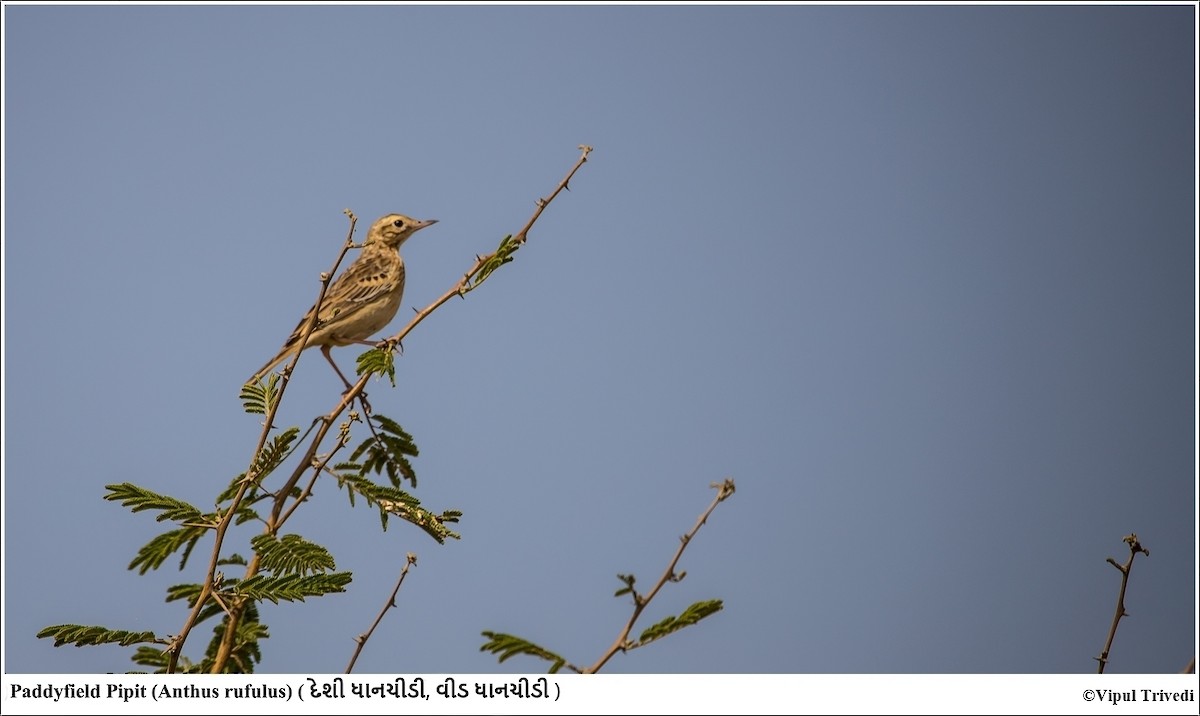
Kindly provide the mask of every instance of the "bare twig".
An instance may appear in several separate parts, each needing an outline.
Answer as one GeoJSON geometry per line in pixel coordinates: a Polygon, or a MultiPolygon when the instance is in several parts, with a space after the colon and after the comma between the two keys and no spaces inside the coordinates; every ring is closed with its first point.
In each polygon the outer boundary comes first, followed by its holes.
{"type": "Polygon", "coordinates": [[[411,566],[416,565],[416,555],[409,551],[406,556],[406,562],[399,576],[398,580],[387,601],[367,631],[355,637],[356,647],[352,656],[344,672],[347,674],[351,673],[356,661],[364,646],[380,623],[388,610],[397,606],[395,602],[396,597],[411,566]]]}
{"type": "Polygon", "coordinates": [[[1120,571],[1122,575],[1121,583],[1115,612],[1105,646],[1099,657],[1095,657],[1099,664],[1097,673],[1103,673],[1109,658],[1110,651],[1120,620],[1129,613],[1125,609],[1124,598],[1134,558],[1139,552],[1149,556],[1149,551],[1140,544],[1135,532],[1123,538],[1130,548],[1130,555],[1125,565],[1120,565],[1111,556],[1105,560],[1120,571]]]}
{"type": "Polygon", "coordinates": [[[668,581],[677,581],[681,577],[676,575],[675,569],[685,549],[718,505],[734,493],[735,487],[733,479],[726,479],[722,483],[713,485],[718,491],[717,495],[689,532],[681,537],[679,546],[665,570],[649,593],[643,596],[632,590],[635,607],[628,621],[614,642],[594,665],[584,670],[583,673],[596,673],[619,651],[624,651],[632,646],[628,636],[645,608],[668,581]]]}
{"type": "MultiPolygon", "coordinates": [[[[317,480],[323,472],[332,472],[327,466],[336,452],[347,445],[349,437],[349,422],[358,420],[356,413],[351,410],[350,421],[344,422],[340,431],[338,444],[334,451],[321,460],[312,464],[312,475],[309,481],[285,512],[274,521],[274,529],[278,530],[283,523],[287,521],[297,508],[306,501],[313,489],[317,480]]],[[[290,486],[296,483],[289,480],[290,486]]],[[[302,471],[298,470],[298,474],[302,471]]]]}

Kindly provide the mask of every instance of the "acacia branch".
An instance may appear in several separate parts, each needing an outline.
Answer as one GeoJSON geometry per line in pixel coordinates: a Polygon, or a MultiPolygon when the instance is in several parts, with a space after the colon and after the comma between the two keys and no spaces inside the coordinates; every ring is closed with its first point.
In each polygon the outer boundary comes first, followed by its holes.
{"type": "Polygon", "coordinates": [[[718,505],[734,493],[735,487],[733,479],[726,479],[721,484],[713,483],[713,487],[718,490],[718,494],[697,521],[691,530],[680,538],[680,544],[673,557],[653,588],[644,596],[639,594],[630,587],[635,606],[631,616],[614,642],[595,664],[583,671],[583,673],[596,673],[619,651],[624,651],[635,646],[629,639],[629,635],[638,619],[646,607],[668,581],[677,581],[682,577],[676,575],[675,568],[688,545],[718,505]]]}
{"type": "MultiPolygon", "coordinates": [[[[246,475],[216,529],[211,557],[201,590],[178,635],[173,637],[168,648],[169,653],[167,673],[175,673],[183,647],[201,612],[211,596],[225,536],[247,491],[257,482],[258,476],[255,472],[255,466],[273,428],[273,424],[291,373],[302,352],[298,351],[285,369],[279,391],[268,408],[258,442],[252,455],[246,475]]],[[[342,249],[329,271],[320,276],[320,287],[315,305],[314,316],[318,313],[331,280],[349,249],[353,247],[352,239],[357,218],[348,208],[345,212],[350,222],[347,237],[342,249]]],[[[314,320],[305,328],[300,345],[304,345],[317,325],[314,320]]],[[[232,624],[227,634],[232,634],[232,624]]]]}
{"type": "Polygon", "coordinates": [[[1149,556],[1149,551],[1140,544],[1135,532],[1123,538],[1130,548],[1130,556],[1124,565],[1118,564],[1111,556],[1105,560],[1120,571],[1122,576],[1115,612],[1105,646],[1099,657],[1095,657],[1099,664],[1097,673],[1104,673],[1119,622],[1124,616],[1128,616],[1124,602],[1128,581],[1135,556],[1139,552],[1149,556]]]}
{"type": "MultiPolygon", "coordinates": [[[[276,529],[288,520],[297,508],[306,501],[311,494],[317,480],[323,472],[332,472],[328,466],[333,454],[346,445],[348,438],[348,422],[343,424],[343,433],[339,437],[338,447],[319,463],[313,466],[312,476],[301,492],[287,509],[279,518],[276,524],[276,529]]],[[[351,416],[354,420],[353,411],[351,416]]]]}
{"type": "Polygon", "coordinates": [[[411,566],[416,565],[416,555],[409,551],[406,556],[406,563],[402,570],[397,582],[387,601],[367,631],[354,638],[357,644],[354,652],[344,672],[350,674],[360,653],[388,610],[397,606],[395,602],[396,597],[411,566]]]}
{"type": "MultiPolygon", "coordinates": [[[[318,421],[319,425],[304,454],[282,488],[277,491],[264,532],[273,535],[308,496],[314,483],[310,482],[285,512],[291,492],[308,469],[313,469],[314,480],[326,467],[334,454],[346,444],[345,438],[321,461],[315,461],[317,451],[338,417],[356,400],[362,401],[364,412],[370,413],[363,390],[372,373],[361,375],[356,384],[343,393],[335,407],[318,421]]],[[[174,640],[169,672],[173,670],[184,640],[194,626],[201,609],[214,590],[212,586],[225,533],[245,493],[256,477],[249,470],[218,530],[209,571],[196,604],[180,636],[174,640]]],[[[421,321],[455,295],[463,295],[474,287],[470,283],[494,254],[478,258],[474,265],[451,290],[417,313],[407,326],[394,336],[383,342],[393,350],[421,321]]],[[[580,144],[581,156],[566,176],[548,197],[538,199],[537,208],[515,238],[522,245],[527,239],[528,233],[547,206],[567,185],[575,173],[586,161],[592,147],[580,144]]],[[[233,640],[244,602],[240,602],[228,611],[229,620],[213,664],[212,673],[220,673],[232,652],[233,640]]],[[[251,464],[251,471],[266,442],[289,377],[303,351],[298,351],[284,370],[280,393],[268,412],[251,464]]],[[[351,221],[349,233],[342,250],[330,271],[321,275],[322,285],[313,315],[319,311],[330,280],[348,250],[354,247],[352,240],[356,218],[352,212],[345,210],[351,221]]],[[[244,579],[249,579],[257,573],[260,559],[256,553],[248,562],[244,579]]],[[[305,329],[299,345],[305,345],[316,324],[314,320],[305,329]]]]}
{"type": "MultiPolygon", "coordinates": [[[[310,464],[320,444],[324,439],[331,425],[350,404],[360,397],[372,374],[364,373],[356,383],[343,393],[337,405],[320,420],[321,424],[295,470],[278,494],[277,501],[272,513],[271,523],[278,521],[286,496],[299,480],[310,464]]],[[[478,257],[473,265],[452,288],[419,311],[400,332],[381,342],[393,349],[423,320],[456,295],[461,296],[471,289],[470,282],[495,253],[478,257]]],[[[587,159],[593,147],[580,144],[581,157],[547,198],[538,198],[536,210],[515,238],[524,244],[530,230],[550,202],[563,190],[567,188],[570,180],[587,159]]],[[[291,514],[290,509],[283,519],[291,514]]]]}
{"type": "MultiPolygon", "coordinates": [[[[321,425],[310,447],[294,474],[275,495],[271,515],[264,528],[264,534],[275,536],[291,511],[281,519],[280,514],[287,499],[303,472],[306,465],[311,464],[316,447],[323,439],[334,419],[328,418],[321,425]]],[[[244,610],[245,598],[240,598],[232,609],[227,609],[228,621],[209,673],[221,673],[232,653],[237,627],[244,610]]],[[[357,218],[351,210],[344,210],[350,221],[347,237],[339,254],[330,270],[321,274],[321,289],[312,315],[318,315],[330,281],[347,252],[356,246],[352,240],[357,218]]],[[[284,370],[280,391],[264,423],[264,430],[254,456],[255,461],[265,444],[267,435],[273,424],[275,415],[293,370],[303,351],[299,350],[284,370]]],[[[248,562],[242,580],[248,580],[257,575],[261,559],[256,552],[248,562]]],[[[298,344],[304,346],[318,323],[315,319],[306,326],[298,344]]],[[[343,440],[325,460],[327,462],[337,450],[345,444],[343,440]]],[[[302,493],[297,500],[297,504],[308,496],[302,493]]],[[[243,486],[251,480],[249,472],[243,486]]],[[[239,496],[244,492],[239,489],[239,496]]],[[[236,500],[231,511],[236,507],[236,500]]],[[[321,473],[318,467],[316,474],[321,473]]]]}
{"type": "MultiPolygon", "coordinates": [[[[317,300],[312,311],[312,319],[305,328],[297,345],[306,346],[309,338],[320,322],[318,319],[321,307],[332,279],[348,251],[356,247],[352,240],[357,221],[356,215],[349,209],[344,209],[343,213],[349,218],[350,223],[347,235],[342,248],[329,271],[325,272],[320,275],[321,286],[317,300]]],[[[283,390],[286,386],[295,367],[304,352],[303,348],[296,351],[292,359],[280,373],[283,381],[279,397],[275,404],[280,404],[283,390]]],[[[259,447],[256,451],[255,457],[265,441],[266,434],[261,436],[259,447]]],[[[268,431],[272,423],[268,419],[267,424],[268,431]]]]}
{"type": "MultiPolygon", "coordinates": [[[[478,257],[472,267],[465,272],[456,285],[423,309],[419,310],[405,327],[387,342],[396,346],[419,324],[435,310],[455,296],[463,296],[473,288],[471,282],[497,252],[478,257]]],[[[549,196],[537,199],[537,207],[526,223],[513,239],[517,244],[524,244],[528,239],[528,233],[548,205],[565,189],[569,189],[569,182],[586,161],[594,147],[580,144],[581,156],[567,174],[549,196]]]]}
{"type": "MultiPolygon", "coordinates": [[[[282,526],[300,504],[307,498],[309,490],[302,491],[290,509],[283,513],[288,498],[302,476],[311,468],[314,472],[314,480],[328,464],[336,453],[347,443],[341,439],[333,450],[321,460],[316,460],[316,450],[324,439],[337,417],[349,405],[350,399],[345,395],[332,412],[320,419],[317,431],[297,466],[282,488],[275,495],[271,513],[263,530],[264,534],[277,535],[282,526]]],[[[245,603],[243,598],[229,614],[229,619],[211,669],[211,673],[220,673],[232,652],[236,631],[245,603]]],[[[243,578],[243,582],[257,575],[260,563],[260,557],[256,552],[248,561],[243,578]]]]}

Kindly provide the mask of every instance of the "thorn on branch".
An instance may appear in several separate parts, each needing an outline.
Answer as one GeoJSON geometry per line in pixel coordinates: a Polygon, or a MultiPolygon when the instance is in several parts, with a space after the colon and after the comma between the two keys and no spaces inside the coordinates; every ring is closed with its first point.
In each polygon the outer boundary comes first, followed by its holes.
{"type": "Polygon", "coordinates": [[[1141,552],[1148,555],[1149,553],[1140,543],[1136,534],[1133,533],[1124,537],[1123,541],[1130,547],[1130,556],[1125,564],[1119,564],[1113,557],[1109,557],[1105,560],[1120,571],[1122,575],[1114,616],[1105,645],[1098,660],[1099,664],[1098,673],[1104,673],[1116,631],[1121,619],[1130,615],[1125,606],[1125,597],[1132,566],[1137,553],[1141,552]]]}
{"type": "MultiPolygon", "coordinates": [[[[388,337],[376,344],[376,348],[383,351],[390,351],[397,350],[399,355],[403,356],[403,348],[402,341],[398,340],[394,337],[388,337]]],[[[420,313],[414,306],[413,311],[420,313]]]]}

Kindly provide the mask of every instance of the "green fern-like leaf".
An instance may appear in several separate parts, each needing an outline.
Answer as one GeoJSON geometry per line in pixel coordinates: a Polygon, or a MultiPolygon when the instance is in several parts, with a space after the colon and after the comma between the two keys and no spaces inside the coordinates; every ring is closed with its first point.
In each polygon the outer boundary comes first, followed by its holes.
{"type": "Polygon", "coordinates": [[[446,523],[457,523],[462,514],[459,510],[445,510],[439,515],[419,507],[412,508],[399,504],[390,505],[381,501],[380,506],[386,513],[395,515],[420,528],[440,544],[444,544],[447,538],[460,539],[460,535],[446,527],[446,523]]]}
{"type": "MultiPolygon", "coordinates": [[[[153,669],[152,673],[163,674],[167,672],[170,659],[169,650],[152,647],[140,646],[130,658],[134,663],[153,669]]],[[[175,667],[175,674],[195,674],[208,673],[200,664],[194,662],[185,656],[181,656],[175,667]]]]}
{"type": "Polygon", "coordinates": [[[474,289],[484,282],[491,274],[501,266],[512,261],[514,252],[520,248],[520,243],[513,241],[513,236],[509,234],[502,238],[496,252],[487,257],[468,290],[474,289]]]}
{"type": "Polygon", "coordinates": [[[177,551],[183,548],[179,569],[183,570],[194,546],[209,530],[203,527],[192,526],[180,528],[158,535],[140,549],[137,555],[127,568],[131,570],[138,569],[141,575],[152,569],[156,569],[169,557],[177,551]]]}
{"type": "Polygon", "coordinates": [[[203,589],[200,584],[188,583],[190,584],[180,584],[169,586],[167,592],[166,602],[185,600],[189,607],[194,606],[196,599],[203,589]]]}
{"type": "MultiPolygon", "coordinates": [[[[156,673],[165,673],[168,667],[169,661],[169,653],[164,649],[146,646],[139,646],[131,657],[131,660],[136,664],[150,668],[156,673]]],[[[183,657],[178,661],[180,661],[182,667],[183,657]]]]}
{"type": "Polygon", "coordinates": [[[237,510],[234,520],[234,525],[241,525],[247,522],[254,521],[263,521],[259,514],[247,504],[243,503],[237,510]]]}
{"type": "Polygon", "coordinates": [[[280,577],[257,575],[234,586],[232,595],[248,597],[259,601],[268,599],[274,603],[281,601],[304,601],[306,597],[316,597],[331,593],[345,592],[344,587],[353,579],[349,572],[335,572],[335,573],[304,576],[294,574],[280,577]]]}
{"type": "Polygon", "coordinates": [[[415,473],[407,457],[415,457],[420,453],[411,435],[405,431],[396,421],[381,415],[374,415],[370,418],[373,422],[376,430],[351,453],[349,460],[360,464],[359,470],[364,476],[369,471],[373,471],[377,474],[385,472],[394,487],[401,488],[402,480],[407,479],[414,488],[417,484],[415,473]]]}
{"type": "Polygon", "coordinates": [[[269,442],[265,444],[254,463],[253,472],[256,478],[256,482],[261,482],[262,478],[274,471],[291,453],[292,445],[299,433],[299,428],[293,426],[274,436],[269,442]]]}
{"type": "Polygon", "coordinates": [[[242,388],[240,395],[245,411],[250,414],[266,414],[278,400],[280,395],[279,386],[281,378],[277,373],[270,373],[264,382],[252,383],[245,384],[242,388]]]}
{"type": "Polygon", "coordinates": [[[53,638],[55,647],[73,643],[76,647],[105,644],[117,644],[124,646],[140,643],[152,643],[167,644],[168,640],[157,637],[153,632],[148,631],[136,632],[124,630],[115,630],[100,626],[66,624],[45,627],[36,634],[37,638],[53,638]]]}
{"type": "Polygon", "coordinates": [[[339,486],[347,489],[351,506],[355,505],[355,494],[364,497],[368,505],[378,506],[382,529],[386,531],[389,517],[394,515],[419,527],[441,544],[448,538],[460,539],[460,535],[449,529],[446,525],[458,522],[462,514],[459,510],[447,510],[438,515],[423,508],[417,498],[402,490],[377,484],[362,474],[362,466],[356,463],[341,463],[334,468],[338,471],[339,486]]]}
{"type": "Polygon", "coordinates": [[[133,513],[148,510],[157,510],[163,512],[155,519],[158,521],[171,520],[183,523],[191,522],[196,523],[204,522],[203,517],[197,508],[183,501],[145,489],[130,483],[105,485],[109,492],[103,498],[110,501],[120,501],[123,506],[130,507],[133,513]]]}
{"type": "MultiPolygon", "coordinates": [[[[189,583],[172,585],[167,588],[165,601],[169,603],[175,601],[185,601],[189,609],[193,607],[202,590],[202,585],[189,583]]],[[[223,616],[225,612],[221,604],[215,600],[210,600],[201,610],[196,619],[197,623],[203,622],[215,616],[223,616]]],[[[218,581],[216,588],[226,595],[236,587],[238,580],[233,578],[227,579],[218,574],[218,581]]]]}
{"type": "Polygon", "coordinates": [[[384,433],[395,436],[404,442],[410,452],[406,453],[414,456],[418,456],[418,450],[413,440],[412,435],[406,432],[398,422],[382,414],[376,414],[371,417],[384,433]]]}
{"type": "MultiPolygon", "coordinates": [[[[221,504],[230,500],[240,491],[246,476],[245,471],[234,477],[224,490],[218,494],[215,500],[215,504],[221,504]]],[[[251,485],[242,498],[242,505],[249,505],[265,499],[271,499],[274,495],[261,493],[257,485],[251,485]]],[[[289,428],[288,430],[299,429],[297,428],[289,428]]]]}
{"type": "MultiPolygon", "coordinates": [[[[238,492],[247,473],[243,472],[236,476],[226,488],[216,497],[216,504],[220,504],[232,499],[238,492]]],[[[249,491],[243,499],[252,497],[249,491]]]]}
{"type": "Polygon", "coordinates": [[[525,654],[546,660],[551,663],[548,673],[557,673],[567,663],[564,658],[540,646],[519,637],[507,634],[485,631],[481,633],[487,640],[479,650],[498,654],[498,662],[502,663],[513,656],[525,654]]]}
{"type": "Polygon", "coordinates": [[[251,539],[252,547],[261,559],[261,567],[279,576],[287,574],[303,574],[331,571],[335,569],[334,559],[324,547],[308,541],[296,534],[286,534],[277,540],[273,535],[261,534],[251,539]]]}
{"type": "Polygon", "coordinates": [[[636,646],[642,646],[684,628],[695,624],[701,620],[723,609],[723,604],[721,600],[707,600],[692,604],[679,617],[669,616],[643,631],[636,646]]]}
{"type": "Polygon", "coordinates": [[[395,356],[392,350],[375,347],[359,355],[356,361],[356,374],[360,376],[365,374],[380,375],[386,376],[395,388],[395,356]]]}
{"type": "Polygon", "coordinates": [[[367,471],[360,463],[344,462],[336,465],[334,469],[339,481],[339,487],[345,486],[349,490],[352,507],[354,495],[361,495],[367,500],[368,504],[376,504],[381,500],[403,503],[410,506],[417,506],[421,503],[418,498],[398,488],[381,485],[373,481],[365,475],[367,471]]]}
{"type": "MultiPolygon", "coordinates": [[[[184,600],[189,608],[193,607],[202,590],[201,584],[179,584],[168,587],[165,601],[168,602],[184,600]]],[[[226,613],[220,602],[211,599],[201,610],[196,619],[196,623],[201,623],[215,616],[222,616],[226,613]]],[[[237,584],[237,579],[224,580],[223,578],[219,580],[219,587],[227,591],[237,584]]]]}

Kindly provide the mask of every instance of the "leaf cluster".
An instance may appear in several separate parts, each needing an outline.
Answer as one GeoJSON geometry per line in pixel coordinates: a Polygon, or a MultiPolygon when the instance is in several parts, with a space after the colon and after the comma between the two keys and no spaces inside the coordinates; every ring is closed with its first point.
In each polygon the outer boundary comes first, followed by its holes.
{"type": "Polygon", "coordinates": [[[502,663],[515,655],[527,655],[543,659],[550,662],[549,674],[557,673],[565,666],[578,672],[579,670],[569,665],[563,657],[525,639],[509,634],[487,631],[481,633],[487,640],[479,650],[498,654],[498,662],[502,663]]]}
{"type": "MultiPolygon", "coordinates": [[[[215,560],[214,566],[243,568],[246,574],[240,578],[217,571],[210,582],[174,584],[166,589],[166,602],[180,602],[191,610],[203,599],[193,623],[211,621],[214,634],[199,662],[172,655],[176,641],[151,631],[138,632],[93,625],[59,624],[41,630],[37,637],[54,639],[54,646],[112,644],[138,647],[130,658],[140,667],[155,671],[252,673],[261,659],[261,641],[269,637],[269,629],[259,618],[261,603],[295,602],[344,592],[353,575],[337,571],[335,559],[328,549],[295,533],[279,533],[277,516],[265,520],[255,506],[266,500],[277,506],[284,499],[297,500],[306,497],[293,481],[284,494],[266,492],[261,485],[296,451],[301,429],[290,426],[266,439],[247,472],[235,477],[220,494],[216,510],[204,511],[183,500],[126,482],[107,485],[104,499],[121,504],[134,512],[152,512],[158,522],[172,522],[172,528],[155,535],[139,549],[128,568],[142,574],[160,568],[171,556],[179,556],[178,569],[183,570],[197,545],[227,520],[232,524],[259,522],[267,527],[250,540],[251,559],[232,552],[215,560]]],[[[379,509],[385,530],[389,514],[415,524],[439,542],[460,537],[445,525],[457,522],[462,513],[452,509],[437,515],[423,508],[415,497],[400,488],[406,481],[415,487],[417,477],[410,461],[419,452],[413,438],[396,421],[378,414],[369,418],[370,435],[351,452],[350,460],[329,471],[354,500],[356,494],[379,509]],[[375,476],[387,476],[383,484],[371,479],[375,476]]],[[[270,410],[274,377],[243,389],[242,397],[250,413],[270,410]]]]}
{"type": "Polygon", "coordinates": [[[489,278],[497,269],[513,260],[513,254],[521,247],[522,243],[513,239],[513,235],[509,234],[502,238],[496,251],[480,259],[480,266],[472,282],[463,292],[475,289],[489,278]]]}

